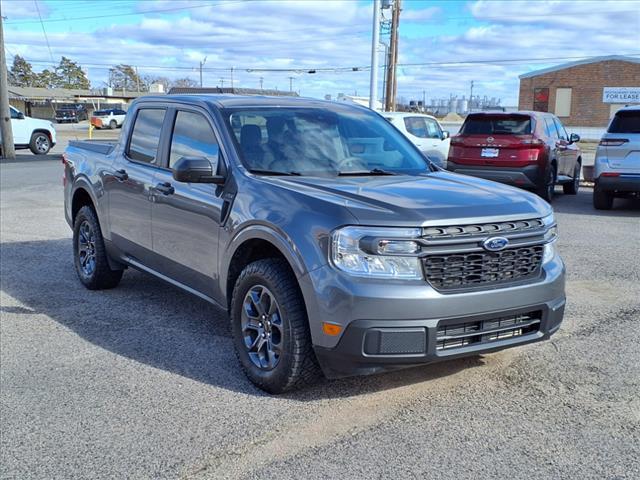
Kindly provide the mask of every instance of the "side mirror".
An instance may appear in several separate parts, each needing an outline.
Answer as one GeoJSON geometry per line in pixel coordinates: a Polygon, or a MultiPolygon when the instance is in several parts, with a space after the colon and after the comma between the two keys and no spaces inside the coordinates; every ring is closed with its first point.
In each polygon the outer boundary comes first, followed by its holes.
{"type": "Polygon", "coordinates": [[[17,120],[18,119],[22,120],[25,119],[25,117],[24,113],[20,112],[18,112],[17,116],[17,120]]]}
{"type": "Polygon", "coordinates": [[[209,160],[203,157],[181,157],[173,167],[173,177],[176,181],[186,183],[204,183],[223,184],[225,181],[225,176],[215,175],[213,168],[209,160]]]}
{"type": "Polygon", "coordinates": [[[448,131],[442,131],[442,140],[446,139],[450,137],[450,132],[448,131]]]}
{"type": "Polygon", "coordinates": [[[570,143],[576,143],[580,141],[580,137],[578,134],[572,133],[569,138],[570,143]]]}

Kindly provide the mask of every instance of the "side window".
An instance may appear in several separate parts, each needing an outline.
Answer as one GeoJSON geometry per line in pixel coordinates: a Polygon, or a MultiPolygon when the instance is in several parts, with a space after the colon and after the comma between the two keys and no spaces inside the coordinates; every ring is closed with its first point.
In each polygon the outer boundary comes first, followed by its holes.
{"type": "Polygon", "coordinates": [[[549,117],[545,117],[544,119],[545,125],[545,131],[548,136],[553,139],[558,139],[558,133],[554,124],[553,120],[549,117]]]}
{"type": "Polygon", "coordinates": [[[422,138],[429,138],[427,127],[425,123],[424,118],[420,117],[405,117],[404,120],[405,126],[408,132],[417,137],[422,138]]]}
{"type": "Polygon", "coordinates": [[[568,141],[569,139],[568,135],[562,124],[558,119],[554,117],[554,122],[556,126],[558,133],[558,135],[560,139],[568,141]]]}
{"type": "Polygon", "coordinates": [[[158,109],[142,108],[138,112],[132,132],[127,154],[132,160],[153,164],[157,163],[157,153],[162,126],[166,111],[163,109],[158,109]]]}
{"type": "Polygon", "coordinates": [[[11,119],[17,119],[18,117],[19,112],[16,110],[12,108],[10,108],[10,113],[11,119]]]}
{"type": "Polygon", "coordinates": [[[219,147],[215,135],[206,118],[201,114],[184,111],[178,111],[176,118],[172,137],[169,164],[170,169],[181,157],[189,156],[206,157],[215,169],[218,163],[219,147]]]}
{"type": "Polygon", "coordinates": [[[430,138],[438,138],[438,139],[442,138],[442,133],[440,128],[437,122],[431,119],[427,118],[424,119],[426,126],[429,139],[430,138]]]}

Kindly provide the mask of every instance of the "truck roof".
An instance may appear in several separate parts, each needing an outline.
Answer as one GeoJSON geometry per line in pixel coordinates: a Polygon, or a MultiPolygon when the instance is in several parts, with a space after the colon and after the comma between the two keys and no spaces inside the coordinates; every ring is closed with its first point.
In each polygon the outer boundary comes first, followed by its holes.
{"type": "MultiPolygon", "coordinates": [[[[176,95],[150,96],[141,97],[135,102],[148,101],[156,101],[169,103],[173,101],[181,103],[203,103],[212,104],[220,108],[257,107],[271,107],[275,106],[290,107],[328,107],[333,109],[344,108],[344,103],[300,97],[273,96],[240,95],[230,94],[180,94],[176,95]]],[[[349,104],[350,107],[367,108],[353,104],[349,104]]]]}

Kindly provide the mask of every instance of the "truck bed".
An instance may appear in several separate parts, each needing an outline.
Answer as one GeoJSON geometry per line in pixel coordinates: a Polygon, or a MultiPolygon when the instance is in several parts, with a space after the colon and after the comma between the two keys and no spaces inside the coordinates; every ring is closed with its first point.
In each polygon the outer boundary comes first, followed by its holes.
{"type": "Polygon", "coordinates": [[[108,140],[71,140],[68,146],[80,149],[90,151],[104,155],[107,155],[111,153],[118,141],[108,140]]]}

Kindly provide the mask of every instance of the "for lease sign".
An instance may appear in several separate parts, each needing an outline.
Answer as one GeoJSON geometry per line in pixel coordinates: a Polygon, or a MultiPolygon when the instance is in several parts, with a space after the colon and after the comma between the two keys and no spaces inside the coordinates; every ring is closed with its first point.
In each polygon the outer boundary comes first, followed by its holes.
{"type": "Polygon", "coordinates": [[[640,87],[603,87],[603,103],[640,103],[640,87]]]}

